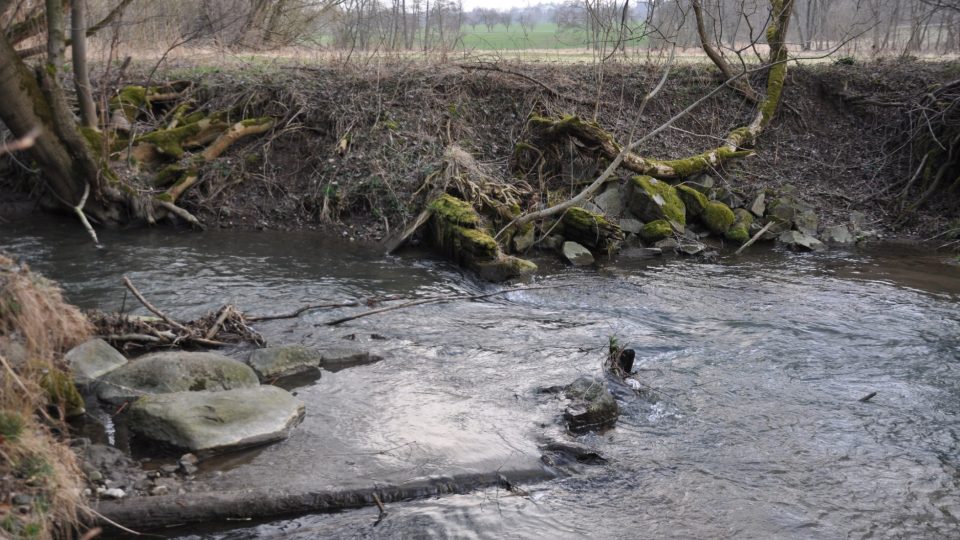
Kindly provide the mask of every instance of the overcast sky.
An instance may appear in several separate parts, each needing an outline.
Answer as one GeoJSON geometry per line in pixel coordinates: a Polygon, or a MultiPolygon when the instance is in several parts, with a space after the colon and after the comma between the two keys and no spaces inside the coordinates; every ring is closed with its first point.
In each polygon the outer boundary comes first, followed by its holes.
{"type": "Polygon", "coordinates": [[[500,10],[508,10],[514,7],[525,7],[529,5],[535,5],[541,3],[549,3],[547,2],[535,1],[531,2],[524,0],[464,0],[463,5],[465,10],[468,11],[478,7],[493,8],[500,10]]]}

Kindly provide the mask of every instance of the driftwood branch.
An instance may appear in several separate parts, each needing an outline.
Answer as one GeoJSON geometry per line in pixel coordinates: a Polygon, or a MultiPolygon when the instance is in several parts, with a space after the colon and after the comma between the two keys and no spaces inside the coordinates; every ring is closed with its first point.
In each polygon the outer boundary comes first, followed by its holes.
{"type": "Polygon", "coordinates": [[[773,226],[775,222],[771,220],[761,229],[735,252],[735,255],[739,255],[746,249],[754,243],[765,233],[773,226]]]}
{"type": "Polygon", "coordinates": [[[97,234],[87,218],[83,210],[90,192],[90,187],[89,182],[85,183],[84,192],[78,204],[73,209],[74,212],[78,217],[88,234],[92,239],[97,248],[101,247],[97,234]]]}
{"type": "Polygon", "coordinates": [[[122,281],[125,286],[143,306],[160,318],[169,325],[182,331],[189,333],[191,331],[180,323],[172,319],[163,312],[151,304],[133,284],[127,276],[123,276],[122,281]]]}
{"type": "Polygon", "coordinates": [[[477,300],[512,292],[534,290],[551,289],[571,286],[573,285],[553,285],[549,286],[519,287],[500,290],[489,293],[477,294],[472,295],[468,294],[428,297],[414,300],[397,305],[389,306],[371,310],[354,315],[333,320],[322,324],[329,326],[334,326],[354,320],[382,313],[420,305],[436,303],[443,303],[461,300],[477,300]]]}

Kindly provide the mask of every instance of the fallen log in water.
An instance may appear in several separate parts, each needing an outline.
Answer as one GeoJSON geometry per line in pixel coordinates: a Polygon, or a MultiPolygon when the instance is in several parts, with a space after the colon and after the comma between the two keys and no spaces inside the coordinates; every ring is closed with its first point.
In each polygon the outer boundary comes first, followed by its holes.
{"type": "Polygon", "coordinates": [[[523,468],[507,471],[502,470],[483,473],[466,473],[450,476],[416,479],[404,483],[340,489],[254,489],[230,492],[215,492],[135,498],[116,501],[102,501],[93,508],[99,515],[99,525],[108,528],[115,522],[138,530],[153,529],[193,523],[246,519],[269,518],[286,515],[361,507],[374,505],[379,498],[381,504],[455,493],[462,493],[486,487],[501,486],[506,493],[514,484],[544,481],[554,476],[544,468],[523,468]]]}

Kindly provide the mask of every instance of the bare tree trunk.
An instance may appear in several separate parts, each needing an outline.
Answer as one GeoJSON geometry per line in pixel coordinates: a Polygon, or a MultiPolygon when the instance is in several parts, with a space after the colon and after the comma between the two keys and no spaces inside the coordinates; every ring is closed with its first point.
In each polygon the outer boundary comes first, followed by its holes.
{"type": "Polygon", "coordinates": [[[46,16],[48,37],[47,42],[47,64],[53,67],[55,73],[59,73],[64,64],[65,36],[64,38],[65,29],[64,16],[61,2],[58,0],[46,0],[46,16]]]}
{"type": "Polygon", "coordinates": [[[96,126],[97,119],[95,106],[93,101],[86,54],[86,33],[85,10],[85,0],[73,0],[71,7],[71,35],[72,39],[71,46],[75,86],[80,108],[81,125],[92,128],[96,126]]]}

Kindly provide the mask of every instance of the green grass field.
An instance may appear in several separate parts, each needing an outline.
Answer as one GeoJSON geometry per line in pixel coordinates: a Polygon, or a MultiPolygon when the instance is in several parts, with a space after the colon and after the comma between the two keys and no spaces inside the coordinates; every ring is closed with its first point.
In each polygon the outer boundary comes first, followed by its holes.
{"type": "Polygon", "coordinates": [[[484,25],[471,26],[466,24],[462,29],[464,33],[463,41],[465,48],[477,50],[507,50],[530,49],[552,50],[565,49],[579,49],[587,47],[590,43],[589,35],[582,29],[559,29],[556,23],[542,23],[535,25],[532,29],[525,33],[521,25],[513,23],[508,30],[503,24],[496,25],[490,32],[484,25]]]}

